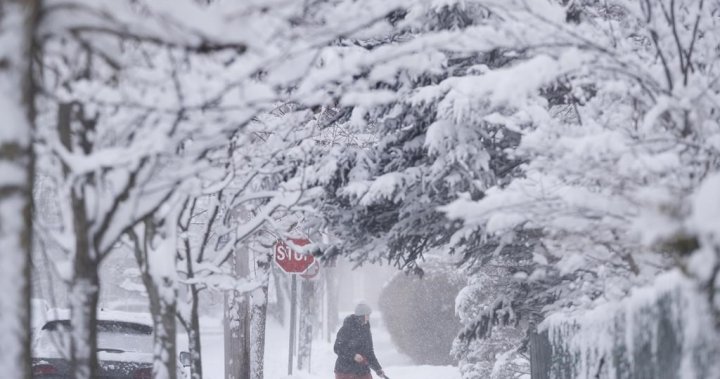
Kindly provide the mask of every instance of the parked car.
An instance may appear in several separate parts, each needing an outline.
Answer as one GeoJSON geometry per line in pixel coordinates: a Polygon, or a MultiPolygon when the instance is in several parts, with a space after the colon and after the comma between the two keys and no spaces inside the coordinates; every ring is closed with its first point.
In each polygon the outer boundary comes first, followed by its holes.
{"type": "Polygon", "coordinates": [[[147,299],[121,299],[113,301],[106,302],[102,308],[107,310],[114,311],[130,312],[147,313],[150,307],[149,303],[147,299]]]}
{"type": "MultiPolygon", "coordinates": [[[[152,379],[153,345],[153,329],[151,323],[141,321],[142,317],[120,317],[120,313],[112,313],[108,315],[99,315],[97,325],[97,349],[99,364],[99,379],[152,379]]],[[[46,322],[34,340],[32,364],[33,372],[33,378],[42,379],[70,379],[70,322],[68,318],[59,318],[46,322]]],[[[189,354],[182,352],[179,357],[178,370],[178,378],[186,376],[183,367],[189,364],[189,354]]]]}

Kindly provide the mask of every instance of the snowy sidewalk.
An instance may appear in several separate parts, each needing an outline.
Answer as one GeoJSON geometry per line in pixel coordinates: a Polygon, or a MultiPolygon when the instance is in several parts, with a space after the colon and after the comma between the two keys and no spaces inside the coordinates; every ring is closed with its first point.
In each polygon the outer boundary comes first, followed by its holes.
{"type": "MultiPolygon", "coordinates": [[[[382,365],[387,376],[391,379],[460,379],[460,375],[456,367],[448,366],[414,366],[410,358],[398,352],[392,342],[389,334],[378,317],[372,317],[372,330],[376,355],[382,365]]],[[[293,376],[287,376],[287,352],[282,356],[285,358],[283,367],[285,370],[282,374],[278,373],[273,376],[266,375],[266,379],[334,379],[333,370],[336,356],[332,349],[332,344],[321,341],[314,341],[312,359],[311,364],[312,368],[311,372],[295,372],[293,376]]],[[[266,360],[270,359],[268,353],[272,350],[266,350],[266,360]]],[[[285,350],[287,350],[287,337],[285,337],[285,350]]],[[[373,377],[376,378],[373,372],[373,377]]]]}
{"type": "MultiPolygon", "coordinates": [[[[268,325],[265,355],[265,379],[334,379],[333,370],[336,356],[332,349],[332,344],[319,340],[314,341],[312,349],[311,368],[310,372],[299,372],[295,370],[292,376],[287,376],[288,331],[276,323],[271,321],[268,325]]],[[[460,375],[456,367],[448,366],[414,366],[409,358],[398,352],[392,343],[389,335],[379,319],[373,318],[372,323],[373,334],[376,354],[386,373],[392,379],[460,379],[460,375]]],[[[205,379],[224,379],[224,358],[222,328],[219,320],[203,320],[203,332],[202,336],[203,352],[203,370],[205,379]]]]}

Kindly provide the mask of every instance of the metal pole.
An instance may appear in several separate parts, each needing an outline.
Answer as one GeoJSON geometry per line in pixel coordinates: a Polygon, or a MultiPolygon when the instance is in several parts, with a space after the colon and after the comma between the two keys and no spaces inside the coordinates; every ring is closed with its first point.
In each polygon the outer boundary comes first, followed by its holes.
{"type": "Polygon", "coordinates": [[[296,330],[297,308],[296,304],[297,302],[297,289],[296,274],[292,274],[291,285],[291,289],[290,332],[289,343],[288,366],[288,375],[292,375],[293,367],[293,361],[294,351],[296,336],[296,330]]]}

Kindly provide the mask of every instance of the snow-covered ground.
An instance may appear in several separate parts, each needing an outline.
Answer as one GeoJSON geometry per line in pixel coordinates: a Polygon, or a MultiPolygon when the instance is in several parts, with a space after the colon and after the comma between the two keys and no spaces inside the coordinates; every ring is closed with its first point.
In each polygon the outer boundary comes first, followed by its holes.
{"type": "MultiPolygon", "coordinates": [[[[303,372],[294,371],[292,376],[287,376],[288,331],[275,322],[270,321],[268,325],[267,338],[265,353],[265,379],[334,379],[333,369],[336,356],[332,350],[332,344],[318,339],[314,341],[312,349],[311,370],[303,372]]],[[[379,319],[373,318],[373,332],[376,354],[388,377],[392,379],[459,379],[460,375],[456,367],[446,366],[414,366],[409,358],[399,353],[393,345],[389,336],[379,319]]],[[[220,320],[205,319],[202,324],[203,363],[204,377],[208,379],[223,379],[224,371],[224,360],[222,326],[220,320]]]]}

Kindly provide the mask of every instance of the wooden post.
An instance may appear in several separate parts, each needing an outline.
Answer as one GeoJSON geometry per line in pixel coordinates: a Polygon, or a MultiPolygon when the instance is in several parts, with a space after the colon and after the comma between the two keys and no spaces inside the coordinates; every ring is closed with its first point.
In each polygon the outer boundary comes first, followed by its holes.
{"type": "Polygon", "coordinates": [[[531,374],[531,379],[549,379],[550,375],[552,354],[552,347],[549,341],[549,337],[547,331],[541,332],[539,333],[535,331],[531,333],[529,343],[531,374]]]}

